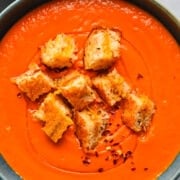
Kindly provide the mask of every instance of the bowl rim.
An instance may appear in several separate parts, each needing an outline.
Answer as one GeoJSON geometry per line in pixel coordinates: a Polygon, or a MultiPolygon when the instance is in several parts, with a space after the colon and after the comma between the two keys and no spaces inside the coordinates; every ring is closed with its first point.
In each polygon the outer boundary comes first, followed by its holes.
{"type": "MultiPolygon", "coordinates": [[[[4,38],[3,37],[13,24],[24,15],[39,5],[40,5],[51,0],[33,0],[29,1],[23,0],[16,0],[10,3],[8,3],[8,1],[1,0],[0,3],[3,1],[3,3],[5,3],[6,8],[1,12],[0,13],[0,30],[1,28],[0,35],[0,39],[4,38]],[[17,15],[17,11],[19,12],[17,15]]],[[[138,0],[128,0],[129,2],[134,4],[143,9],[149,13],[165,26],[165,27],[171,34],[177,42],[179,45],[180,43],[180,35],[179,37],[180,31],[180,23],[178,19],[168,10],[161,4],[156,0],[149,0],[145,2],[146,1],[138,0]]]]}
{"type": "Polygon", "coordinates": [[[173,37],[174,37],[178,44],[180,44],[180,23],[177,17],[171,13],[168,9],[161,4],[160,3],[159,1],[155,0],[149,0],[146,2],[145,2],[141,0],[131,0],[130,2],[134,3],[134,4],[148,12],[154,17],[161,23],[163,24],[166,29],[170,32],[173,37]]]}
{"type": "MultiPolygon", "coordinates": [[[[16,21],[33,9],[42,4],[51,0],[33,0],[29,1],[25,0],[16,0],[8,4],[8,1],[3,2],[6,3],[5,8],[0,13],[0,40],[3,38],[6,33],[16,21]],[[18,14],[16,13],[19,12],[18,14]]],[[[129,0],[129,2],[134,4],[141,8],[149,13],[165,26],[165,27],[171,34],[177,42],[179,45],[180,43],[180,24],[178,19],[173,15],[164,7],[158,1],[154,0],[145,1],[139,0],[129,0]]],[[[174,179],[178,179],[180,176],[180,167],[177,166],[180,164],[180,152],[175,158],[175,159],[172,163],[163,173],[159,175],[159,179],[161,180],[173,178],[174,179]]],[[[7,163],[0,153],[0,170],[1,168],[5,168],[4,172],[6,172],[7,173],[3,174],[0,173],[0,179],[6,176],[8,177],[8,173],[12,175],[17,178],[21,179],[13,170],[7,163]]],[[[2,2],[1,0],[0,3],[2,2]]]]}

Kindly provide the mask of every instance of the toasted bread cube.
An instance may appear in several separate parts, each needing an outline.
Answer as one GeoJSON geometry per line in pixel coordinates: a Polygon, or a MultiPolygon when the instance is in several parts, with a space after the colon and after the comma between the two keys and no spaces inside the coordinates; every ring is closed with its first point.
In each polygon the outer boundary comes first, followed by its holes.
{"type": "Polygon", "coordinates": [[[137,95],[133,93],[132,92],[126,100],[125,99],[122,116],[122,120],[125,125],[131,129],[136,132],[146,131],[147,129],[150,125],[152,118],[152,117],[155,112],[155,105],[147,96],[143,95],[137,95]]]}
{"type": "Polygon", "coordinates": [[[84,63],[86,71],[87,70],[91,69],[93,70],[97,70],[106,69],[110,67],[120,56],[120,43],[121,35],[120,31],[111,29],[98,28],[100,29],[94,29],[89,36],[86,43],[85,50],[84,63]]]}
{"type": "Polygon", "coordinates": [[[73,72],[65,76],[61,79],[60,80],[58,84],[58,89],[59,93],[63,95],[74,108],[80,110],[86,107],[97,99],[97,95],[95,91],[91,88],[92,85],[89,77],[85,75],[80,73],[77,71],[73,71],[73,72]]]}
{"type": "Polygon", "coordinates": [[[37,65],[32,65],[30,69],[24,73],[17,77],[15,77],[11,78],[11,81],[16,84],[21,91],[25,93],[30,100],[34,101],[40,97],[38,96],[40,96],[51,91],[52,88],[54,88],[54,84],[52,79],[47,75],[41,71],[37,65]]]}
{"type": "Polygon", "coordinates": [[[99,141],[102,137],[102,134],[106,128],[106,125],[110,117],[110,115],[104,110],[100,107],[98,107],[94,108],[84,109],[84,110],[80,112],[76,111],[75,114],[75,118],[76,134],[80,142],[81,146],[85,152],[92,150],[96,147],[99,141]]]}
{"type": "Polygon", "coordinates": [[[113,71],[105,75],[95,77],[93,80],[93,84],[97,89],[97,90],[102,98],[107,102],[109,106],[113,106],[117,103],[120,102],[124,97],[125,99],[128,93],[129,93],[131,89],[129,85],[125,82],[124,78],[118,73],[116,69],[113,70],[113,71]]]}
{"type": "Polygon", "coordinates": [[[41,49],[41,55],[42,63],[46,65],[51,68],[60,68],[69,67],[71,66],[73,61],[77,59],[76,55],[75,54],[77,50],[77,48],[74,40],[71,36],[63,34],[58,34],[54,40],[49,40],[41,49]]]}
{"type": "Polygon", "coordinates": [[[69,126],[73,124],[73,122],[71,119],[71,112],[69,108],[63,101],[60,97],[52,93],[49,93],[40,106],[38,110],[37,110],[33,113],[33,117],[34,117],[37,119],[45,122],[45,126],[42,129],[51,139],[53,141],[56,143],[59,139],[61,139],[63,134],[67,129],[69,126]]]}

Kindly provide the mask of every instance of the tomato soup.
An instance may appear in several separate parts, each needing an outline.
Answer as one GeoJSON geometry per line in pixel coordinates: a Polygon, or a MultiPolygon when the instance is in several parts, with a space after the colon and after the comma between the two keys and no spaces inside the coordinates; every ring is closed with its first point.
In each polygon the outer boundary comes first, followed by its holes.
{"type": "MultiPolygon", "coordinates": [[[[13,26],[0,43],[0,114],[1,118],[0,127],[0,152],[15,171],[25,179],[57,179],[61,178],[72,179],[118,179],[153,179],[159,176],[171,163],[179,152],[180,148],[179,140],[180,134],[179,128],[180,124],[178,118],[180,114],[178,110],[178,104],[180,100],[180,53],[178,44],[164,27],[152,16],[135,6],[127,2],[121,0],[117,1],[113,0],[94,0],[90,1],[86,0],[59,1],[57,0],[46,4],[29,13],[13,26]],[[157,110],[153,118],[151,126],[147,133],[141,134],[134,133],[121,122],[121,110],[115,112],[111,118],[109,124],[114,124],[111,126],[113,133],[113,141],[109,145],[117,147],[117,150],[120,145],[124,155],[118,163],[113,159],[109,159],[110,156],[106,150],[108,146],[105,141],[101,141],[94,156],[90,155],[84,154],[75,136],[73,126],[64,135],[63,139],[56,144],[50,141],[41,129],[41,124],[33,119],[31,115],[31,111],[35,105],[22,97],[15,85],[10,82],[10,78],[18,75],[26,71],[29,64],[33,62],[40,63],[40,47],[44,45],[49,39],[53,39],[57,34],[62,33],[69,34],[75,38],[78,48],[78,62],[83,62],[83,52],[86,40],[92,29],[100,26],[103,27],[119,29],[122,33],[121,48],[121,57],[114,66],[132,87],[140,92],[149,96],[156,104],[157,110]]],[[[78,64],[73,67],[78,70],[78,64]]]]}

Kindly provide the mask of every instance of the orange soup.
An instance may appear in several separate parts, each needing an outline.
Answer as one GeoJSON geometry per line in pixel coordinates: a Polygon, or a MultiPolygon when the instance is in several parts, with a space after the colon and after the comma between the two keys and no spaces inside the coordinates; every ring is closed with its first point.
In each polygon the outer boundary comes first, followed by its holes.
{"type": "MultiPolygon", "coordinates": [[[[169,33],[157,20],[147,13],[133,5],[121,0],[117,1],[113,0],[99,0],[85,1],[81,0],[63,1],[57,0],[46,4],[29,13],[13,26],[0,43],[0,114],[1,118],[0,125],[0,152],[14,170],[25,179],[57,179],[62,178],[70,180],[73,179],[118,179],[153,179],[159,176],[171,163],[179,152],[180,148],[179,140],[180,134],[179,128],[180,122],[178,119],[180,112],[178,108],[178,104],[180,100],[180,55],[179,46],[169,33]],[[114,124],[111,128],[113,132],[113,140],[110,144],[102,143],[97,147],[97,151],[94,156],[88,155],[83,152],[75,136],[73,127],[69,128],[62,139],[56,144],[52,142],[41,130],[41,124],[33,119],[31,115],[34,105],[22,97],[17,87],[10,82],[10,78],[18,75],[26,71],[29,64],[33,62],[40,63],[40,55],[39,50],[49,39],[53,39],[57,34],[62,33],[69,34],[74,37],[77,43],[79,51],[79,63],[83,58],[83,51],[85,44],[87,38],[92,29],[100,26],[103,27],[119,29],[122,33],[121,48],[121,57],[114,66],[123,76],[132,87],[142,93],[147,95],[155,102],[157,109],[150,128],[147,133],[141,134],[136,134],[126,127],[121,121],[121,110],[115,112],[111,118],[109,124],[114,124]],[[116,162],[114,158],[108,158],[116,155],[111,152],[110,156],[104,151],[108,145],[118,149],[120,146],[123,151],[124,155],[121,161],[116,162]]],[[[73,67],[78,69],[78,63],[73,67]]]]}

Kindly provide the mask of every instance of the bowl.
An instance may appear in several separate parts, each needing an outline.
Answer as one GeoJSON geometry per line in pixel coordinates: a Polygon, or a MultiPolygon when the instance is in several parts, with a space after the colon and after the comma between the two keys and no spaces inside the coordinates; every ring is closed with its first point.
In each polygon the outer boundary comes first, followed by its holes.
{"type": "MultiPolygon", "coordinates": [[[[48,0],[33,0],[29,1],[21,0],[17,1],[11,0],[5,0],[7,1],[0,0],[0,39],[3,38],[3,37],[13,24],[28,12],[40,5],[46,2],[48,2],[48,0]]],[[[180,42],[180,28],[178,19],[177,19],[166,9],[156,1],[154,0],[148,1],[136,0],[132,0],[129,2],[133,3],[151,14],[155,17],[166,27],[175,39],[179,45],[180,42]]],[[[169,167],[159,178],[161,180],[177,179],[180,178],[180,155],[177,155],[177,156],[174,161],[169,167]]],[[[11,168],[7,163],[5,159],[1,156],[0,157],[0,179],[21,179],[21,176],[17,174],[13,171],[13,167],[11,168]]]]}
{"type": "MultiPolygon", "coordinates": [[[[48,0],[32,0],[31,2],[27,1],[20,0],[20,1],[9,0],[5,1],[1,0],[0,3],[1,4],[0,11],[1,11],[0,16],[0,30],[1,28],[0,34],[0,38],[4,37],[3,36],[7,31],[15,22],[29,11],[38,6],[44,3],[50,1],[48,0]]],[[[179,20],[175,17],[164,7],[156,1],[154,0],[144,2],[140,0],[133,0],[129,2],[131,2],[137,5],[143,9],[147,11],[157,18],[158,20],[164,24],[164,25],[171,33],[177,41],[179,44],[180,42],[180,38],[179,34],[180,30],[179,20]]]]}

